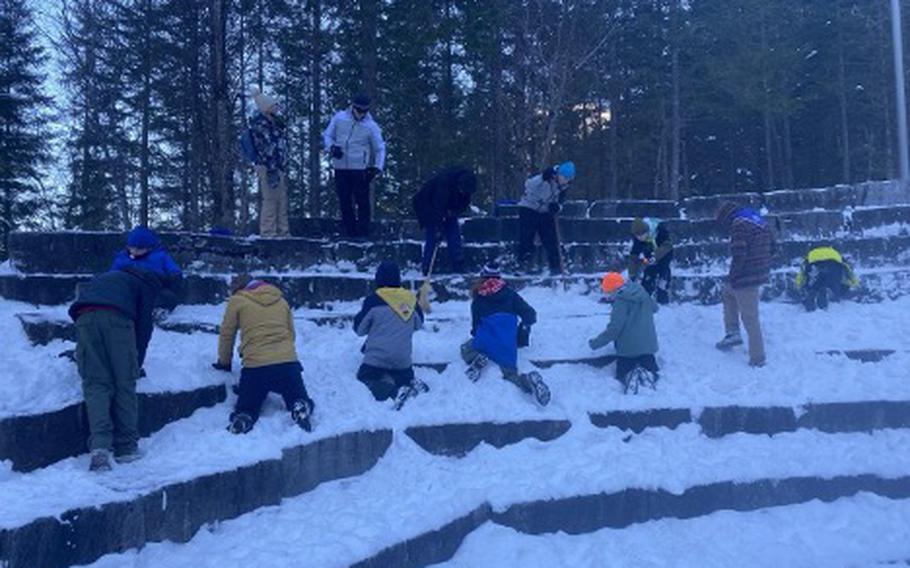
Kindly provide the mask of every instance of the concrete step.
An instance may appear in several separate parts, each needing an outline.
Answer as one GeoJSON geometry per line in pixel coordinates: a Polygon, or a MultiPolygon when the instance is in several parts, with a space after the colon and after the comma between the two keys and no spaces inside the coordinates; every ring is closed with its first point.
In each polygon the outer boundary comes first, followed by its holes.
{"type": "Polygon", "coordinates": [[[688,219],[702,219],[713,218],[719,204],[723,201],[733,201],[740,205],[767,209],[770,213],[804,211],[819,209],[834,211],[844,210],[849,207],[878,206],[887,206],[910,203],[910,196],[897,180],[863,182],[852,185],[842,185],[825,188],[794,190],[783,190],[760,193],[738,193],[688,197],[683,199],[681,205],[688,219]]]}
{"type": "MultiPolygon", "coordinates": [[[[349,433],[284,448],[279,457],[226,469],[184,481],[164,481],[138,480],[139,488],[128,484],[122,491],[112,488],[102,493],[101,502],[50,511],[51,505],[36,504],[34,519],[27,522],[0,521],[0,565],[10,568],[60,568],[91,563],[106,554],[142,547],[147,543],[165,541],[186,542],[203,526],[239,516],[265,506],[278,505],[282,499],[300,495],[327,481],[359,475],[372,468],[391,444],[392,433],[389,429],[349,433]]],[[[157,479],[180,478],[179,472],[159,472],[157,479]]],[[[74,502],[86,499],[74,494],[74,502]]],[[[118,481],[113,479],[108,482],[115,486],[118,481]]],[[[0,486],[0,490],[9,491],[7,487],[0,486]]]]}
{"type": "MultiPolygon", "coordinates": [[[[253,273],[258,277],[280,286],[293,308],[305,307],[319,309],[338,301],[360,301],[374,289],[372,276],[360,273],[277,276],[253,273]]],[[[60,305],[74,301],[77,284],[89,280],[90,276],[45,276],[6,274],[0,276],[0,297],[35,305],[60,305]]],[[[851,300],[862,302],[876,302],[910,294],[910,267],[887,267],[879,269],[857,270],[862,286],[851,293],[851,300]]],[[[692,274],[677,271],[673,276],[670,293],[673,301],[711,304],[720,303],[725,273],[692,274]]],[[[228,297],[227,275],[204,276],[191,274],[186,277],[180,296],[182,304],[220,304],[228,297]]],[[[506,278],[517,289],[533,286],[574,288],[584,294],[600,294],[600,273],[558,277],[526,276],[506,278]]],[[[468,300],[474,277],[443,276],[433,280],[433,301],[468,300]]],[[[762,288],[762,300],[767,301],[776,300],[795,301],[799,298],[794,284],[795,269],[788,269],[772,273],[770,283],[762,288]]],[[[422,282],[420,278],[404,279],[404,286],[416,291],[422,282]]],[[[620,270],[623,265],[617,262],[611,266],[620,270]]]]}
{"type": "MultiPolygon", "coordinates": [[[[0,461],[9,460],[14,471],[26,472],[45,467],[60,460],[87,452],[88,424],[84,404],[80,402],[52,412],[11,417],[0,420],[0,461]]],[[[139,393],[139,432],[142,437],[147,437],[170,423],[187,417],[200,408],[212,407],[226,399],[227,391],[225,385],[213,385],[197,389],[180,392],[139,393]]]]}
{"type": "MultiPolygon", "coordinates": [[[[571,200],[564,203],[560,215],[565,218],[616,219],[627,219],[637,217],[655,217],[665,219],[678,218],[680,211],[676,202],[664,200],[602,200],[590,202],[582,200],[571,200]]],[[[519,217],[519,206],[515,204],[500,204],[495,207],[494,214],[498,217],[519,217]]]]}

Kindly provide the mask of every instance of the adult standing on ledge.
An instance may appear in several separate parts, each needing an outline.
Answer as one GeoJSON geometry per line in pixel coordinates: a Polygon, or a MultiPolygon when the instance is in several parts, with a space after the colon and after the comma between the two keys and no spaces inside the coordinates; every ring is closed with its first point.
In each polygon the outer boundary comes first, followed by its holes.
{"type": "Polygon", "coordinates": [[[381,130],[370,113],[370,98],[364,94],[356,94],[350,107],[335,114],[323,134],[324,145],[331,157],[334,170],[336,189],[338,196],[344,235],[353,238],[366,238],[369,233],[371,214],[370,183],[383,171],[386,152],[381,130]]]}
{"type": "Polygon", "coordinates": [[[277,115],[277,103],[275,99],[256,90],[253,96],[258,112],[250,119],[249,128],[255,155],[255,165],[261,197],[260,220],[260,236],[266,238],[285,238],[290,236],[288,218],[288,194],[287,183],[288,145],[285,121],[277,115]]]}

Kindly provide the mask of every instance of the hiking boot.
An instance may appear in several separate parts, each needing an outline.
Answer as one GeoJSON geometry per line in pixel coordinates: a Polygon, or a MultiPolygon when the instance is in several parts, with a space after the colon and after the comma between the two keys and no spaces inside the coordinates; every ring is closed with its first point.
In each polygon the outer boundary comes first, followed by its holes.
{"type": "Polygon", "coordinates": [[[111,471],[112,467],[110,462],[111,458],[111,454],[109,450],[101,449],[92,451],[89,470],[92,472],[104,472],[111,471]]]}
{"type": "Polygon", "coordinates": [[[465,372],[466,376],[473,382],[477,382],[481,375],[482,370],[488,365],[489,361],[488,356],[479,353],[470,363],[465,372]]]}
{"type": "Polygon", "coordinates": [[[236,413],[231,417],[231,421],[227,428],[227,430],[233,434],[245,434],[252,430],[254,422],[251,416],[245,413],[236,413]]]}
{"type": "Polygon", "coordinates": [[[522,375],[522,378],[529,387],[530,389],[530,393],[541,407],[547,406],[551,398],[551,393],[549,388],[545,383],[540,373],[533,371],[532,372],[522,375]]]}
{"type": "Polygon", "coordinates": [[[114,459],[118,464],[122,464],[131,463],[140,459],[144,457],[144,453],[137,448],[132,449],[127,451],[114,453],[114,459]]]}
{"type": "Polygon", "coordinates": [[[652,390],[656,390],[656,384],[659,377],[657,374],[641,366],[637,366],[628,373],[623,381],[624,390],[624,394],[638,394],[643,387],[651,388],[652,390]]]}
{"type": "Polygon", "coordinates": [[[735,347],[743,344],[742,338],[739,332],[729,333],[725,335],[723,339],[716,343],[716,348],[723,351],[727,351],[735,347]]]}
{"type": "Polygon", "coordinates": [[[410,383],[399,388],[393,403],[392,408],[397,411],[401,409],[407,401],[423,393],[429,392],[430,388],[426,383],[415,377],[410,383]]]}
{"type": "Polygon", "coordinates": [[[312,426],[311,417],[315,405],[310,401],[304,399],[296,401],[291,411],[292,418],[297,425],[306,432],[312,432],[312,426]]]}

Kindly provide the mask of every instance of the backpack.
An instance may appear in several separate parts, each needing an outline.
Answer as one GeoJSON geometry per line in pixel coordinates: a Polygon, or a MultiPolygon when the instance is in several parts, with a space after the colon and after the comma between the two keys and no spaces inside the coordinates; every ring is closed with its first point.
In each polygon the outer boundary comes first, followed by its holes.
{"type": "Polygon", "coordinates": [[[243,130],[240,136],[239,143],[242,156],[251,163],[256,164],[258,159],[258,155],[253,140],[252,133],[250,127],[243,130]]]}

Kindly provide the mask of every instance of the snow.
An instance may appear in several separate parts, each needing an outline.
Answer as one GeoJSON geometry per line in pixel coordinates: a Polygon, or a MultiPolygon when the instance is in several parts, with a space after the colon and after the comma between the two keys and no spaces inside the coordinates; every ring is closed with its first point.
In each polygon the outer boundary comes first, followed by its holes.
{"type": "Polygon", "coordinates": [[[910,555],[910,502],[889,500],[875,495],[862,494],[827,504],[818,501],[745,513],[725,511],[690,520],[669,519],[644,523],[620,530],[604,529],[591,534],[573,536],[564,534],[541,536],[524,535],[506,527],[488,524],[469,535],[453,559],[433,568],[499,568],[503,566],[597,568],[604,566],[637,566],[643,568],[671,566],[690,566],[702,568],[727,568],[731,566],[780,566],[799,567],[822,566],[871,566],[878,562],[903,565],[910,555]]]}

